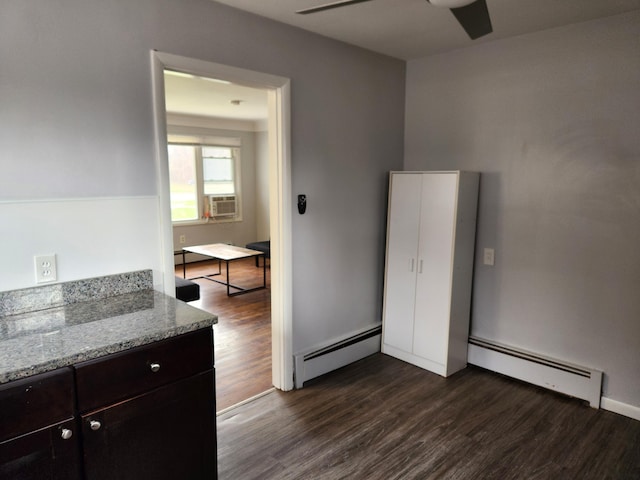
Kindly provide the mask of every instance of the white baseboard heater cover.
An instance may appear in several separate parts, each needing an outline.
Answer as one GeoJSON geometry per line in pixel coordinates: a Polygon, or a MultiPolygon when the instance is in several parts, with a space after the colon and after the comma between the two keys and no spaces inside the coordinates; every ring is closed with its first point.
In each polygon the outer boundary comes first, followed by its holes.
{"type": "Polygon", "coordinates": [[[602,371],[574,365],[495,342],[471,336],[468,342],[468,363],[545,388],[588,401],[591,407],[599,409],[600,405],[602,382],[602,371]]]}
{"type": "Polygon", "coordinates": [[[304,382],[342,367],[380,351],[382,325],[377,326],[354,332],[342,338],[333,341],[325,345],[319,346],[309,351],[300,353],[294,355],[294,372],[295,388],[299,389],[303,387],[304,382]]]}

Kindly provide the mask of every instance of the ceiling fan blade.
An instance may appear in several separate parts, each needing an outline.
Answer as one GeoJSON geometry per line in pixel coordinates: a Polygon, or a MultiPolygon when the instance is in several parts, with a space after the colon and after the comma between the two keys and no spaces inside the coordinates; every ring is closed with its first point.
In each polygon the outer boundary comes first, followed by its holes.
{"type": "Polygon", "coordinates": [[[490,33],[493,31],[491,22],[486,2],[486,0],[478,0],[464,7],[451,8],[451,11],[464,29],[471,39],[475,39],[490,33]]]}
{"type": "Polygon", "coordinates": [[[296,11],[296,13],[301,14],[308,14],[317,12],[336,8],[353,4],[365,2],[371,0],[340,0],[334,2],[314,7],[312,7],[296,11]]]}

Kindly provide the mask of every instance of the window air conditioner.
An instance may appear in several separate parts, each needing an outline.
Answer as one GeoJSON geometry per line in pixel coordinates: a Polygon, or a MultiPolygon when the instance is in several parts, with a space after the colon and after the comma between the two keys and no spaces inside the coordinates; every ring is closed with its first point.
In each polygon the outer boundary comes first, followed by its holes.
{"type": "Polygon", "coordinates": [[[222,196],[217,196],[209,195],[208,197],[209,211],[209,217],[215,217],[236,216],[237,210],[236,195],[222,196]]]}

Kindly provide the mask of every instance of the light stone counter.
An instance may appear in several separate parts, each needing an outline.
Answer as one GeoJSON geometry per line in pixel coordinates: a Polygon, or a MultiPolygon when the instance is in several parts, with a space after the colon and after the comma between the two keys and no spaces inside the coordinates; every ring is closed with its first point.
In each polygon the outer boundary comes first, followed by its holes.
{"type": "Polygon", "coordinates": [[[76,363],[210,326],[217,322],[217,316],[200,310],[152,289],[151,271],[144,271],[9,292],[0,292],[0,384],[76,363]],[[44,305],[53,305],[51,309],[33,310],[44,305]]]}

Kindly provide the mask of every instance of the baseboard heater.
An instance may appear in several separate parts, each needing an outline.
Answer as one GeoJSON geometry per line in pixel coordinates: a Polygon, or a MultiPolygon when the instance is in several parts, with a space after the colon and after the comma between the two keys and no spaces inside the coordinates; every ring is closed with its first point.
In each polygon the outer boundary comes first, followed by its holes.
{"type": "Polygon", "coordinates": [[[468,341],[468,363],[545,388],[588,401],[591,407],[596,408],[600,407],[602,380],[602,371],[570,364],[557,360],[488,340],[471,336],[468,341]]]}
{"type": "Polygon", "coordinates": [[[382,326],[377,326],[358,331],[323,345],[318,346],[308,351],[299,353],[294,355],[294,372],[295,388],[302,388],[304,382],[334,370],[342,367],[380,351],[382,326]]]}

